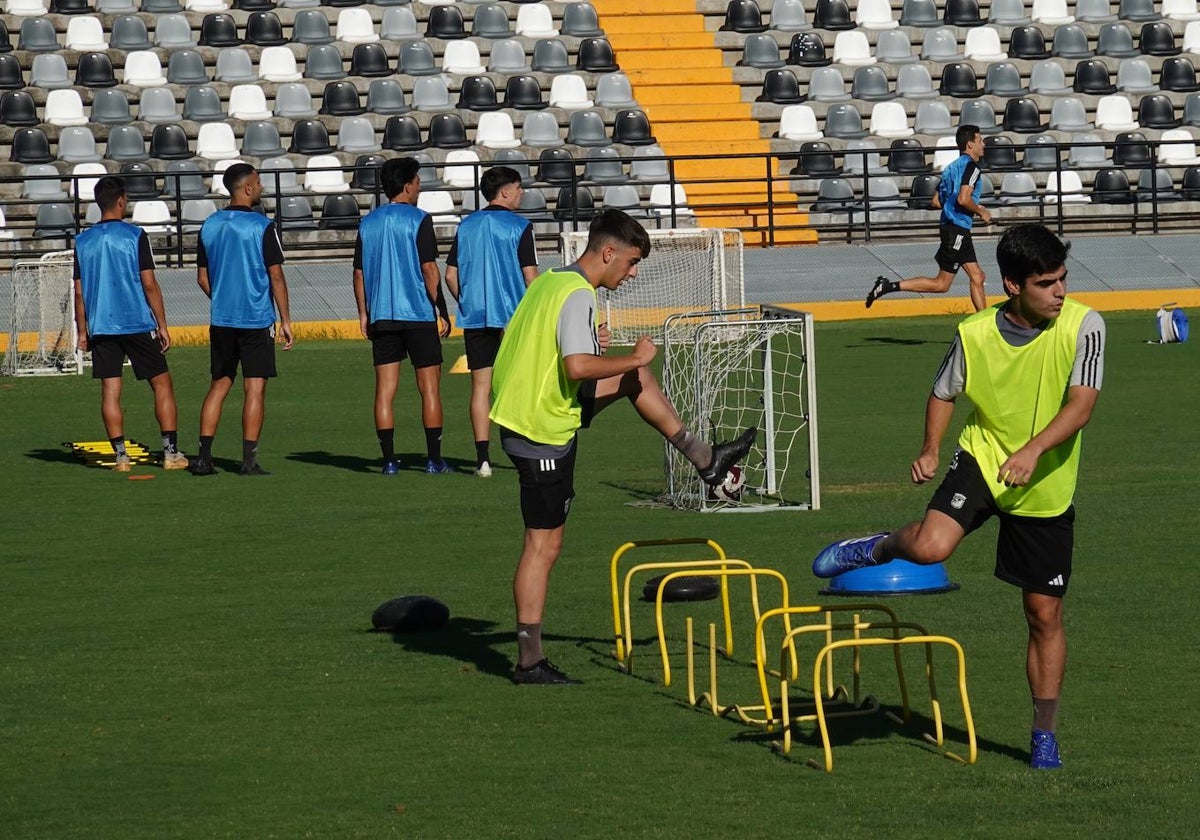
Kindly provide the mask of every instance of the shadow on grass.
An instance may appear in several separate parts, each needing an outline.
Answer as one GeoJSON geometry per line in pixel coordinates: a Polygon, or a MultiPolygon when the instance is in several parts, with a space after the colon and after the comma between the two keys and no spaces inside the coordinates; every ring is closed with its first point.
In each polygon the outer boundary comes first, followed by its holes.
{"type": "MultiPolygon", "coordinates": [[[[364,458],[360,456],[333,453],[322,450],[294,452],[286,456],[287,460],[340,469],[358,473],[379,473],[382,465],[382,458],[364,458]]],[[[401,472],[423,473],[426,462],[426,453],[396,453],[397,458],[401,463],[401,472]]],[[[475,462],[471,460],[444,458],[459,473],[469,475],[474,471],[475,462]]]]}
{"type": "Polygon", "coordinates": [[[906,339],[884,336],[868,336],[862,340],[866,343],[846,345],[848,348],[857,347],[865,347],[881,345],[906,346],[920,346],[930,344],[936,344],[947,345],[951,342],[945,340],[913,339],[906,339]]]}
{"type": "Polygon", "coordinates": [[[34,449],[25,453],[25,457],[49,463],[68,464],[84,467],[101,467],[96,462],[89,462],[76,456],[72,451],[61,448],[50,448],[34,449]]]}
{"type": "Polygon", "coordinates": [[[651,501],[657,499],[664,494],[661,486],[654,488],[648,488],[645,482],[639,483],[631,483],[615,481],[600,481],[598,484],[624,492],[633,497],[640,500],[651,501]]]}

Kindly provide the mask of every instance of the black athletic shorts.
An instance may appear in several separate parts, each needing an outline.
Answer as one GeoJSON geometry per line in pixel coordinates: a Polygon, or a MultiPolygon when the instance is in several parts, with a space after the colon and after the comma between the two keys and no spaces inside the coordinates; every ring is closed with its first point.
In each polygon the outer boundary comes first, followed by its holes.
{"type": "Polygon", "coordinates": [[[555,459],[539,459],[508,455],[518,471],[520,490],[520,504],[525,527],[529,529],[557,529],[565,524],[574,494],[573,478],[578,445],[576,441],[565,456],[555,459]]]}
{"type": "Polygon", "coordinates": [[[996,555],[995,576],[1026,591],[1058,597],[1065,595],[1072,571],[1074,506],[1057,516],[1044,518],[1015,515],[999,511],[977,462],[968,452],[958,449],[951,462],[947,473],[927,507],[946,514],[960,524],[969,535],[994,515],[1000,519],[996,555]]]}
{"type": "Polygon", "coordinates": [[[377,322],[371,325],[369,332],[373,350],[373,364],[377,366],[402,362],[407,356],[414,368],[420,368],[441,365],[443,359],[438,327],[436,322],[377,322]]]}
{"type": "Polygon", "coordinates": [[[945,223],[940,226],[940,246],[935,255],[935,259],[940,269],[952,273],[956,273],[962,264],[978,262],[973,243],[971,230],[949,223],[945,223]]]}
{"type": "Polygon", "coordinates": [[[145,333],[89,336],[88,343],[92,357],[92,379],[118,378],[122,376],[122,369],[126,356],[130,360],[136,379],[141,380],[151,379],[168,371],[167,362],[155,330],[145,333]]]}
{"type": "Polygon", "coordinates": [[[210,326],[210,342],[211,376],[214,380],[224,378],[236,379],[239,363],[244,378],[273,378],[277,376],[274,326],[253,329],[217,326],[210,326]]]}
{"type": "Polygon", "coordinates": [[[500,328],[463,328],[468,367],[471,371],[493,367],[504,331],[500,328]]]}

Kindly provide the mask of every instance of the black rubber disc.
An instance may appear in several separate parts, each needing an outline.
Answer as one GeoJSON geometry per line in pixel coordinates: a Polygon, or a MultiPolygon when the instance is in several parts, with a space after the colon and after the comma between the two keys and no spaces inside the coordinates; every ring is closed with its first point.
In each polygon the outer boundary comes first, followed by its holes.
{"type": "MultiPolygon", "coordinates": [[[[720,590],[718,578],[707,576],[684,576],[670,580],[663,594],[663,602],[678,602],[712,600],[718,597],[720,590]]],[[[648,580],[643,589],[643,600],[654,602],[665,575],[661,575],[648,580]]]]}
{"type": "Polygon", "coordinates": [[[377,607],[372,616],[372,624],[376,630],[394,632],[427,632],[439,630],[447,623],[450,613],[449,608],[437,599],[423,595],[407,595],[390,600],[377,607]]]}

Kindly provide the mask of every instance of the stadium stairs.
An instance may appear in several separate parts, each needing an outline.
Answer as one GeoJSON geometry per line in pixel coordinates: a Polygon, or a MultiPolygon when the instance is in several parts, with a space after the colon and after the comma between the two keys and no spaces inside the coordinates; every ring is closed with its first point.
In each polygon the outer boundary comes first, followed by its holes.
{"type": "MultiPolygon", "coordinates": [[[[649,9],[642,0],[593,0],[605,31],[633,87],[636,98],[648,116],[660,145],[668,155],[767,154],[771,148],[742,93],[693,0],[656,0],[649,9]]],[[[816,243],[817,232],[803,228],[809,217],[797,208],[797,196],[783,190],[784,200],[767,194],[761,157],[729,160],[707,159],[676,161],[675,174],[684,183],[689,205],[702,226],[748,228],[746,245],[768,244],[768,213],[774,204],[775,244],[816,243]],[[718,175],[721,180],[703,180],[718,175]]]]}

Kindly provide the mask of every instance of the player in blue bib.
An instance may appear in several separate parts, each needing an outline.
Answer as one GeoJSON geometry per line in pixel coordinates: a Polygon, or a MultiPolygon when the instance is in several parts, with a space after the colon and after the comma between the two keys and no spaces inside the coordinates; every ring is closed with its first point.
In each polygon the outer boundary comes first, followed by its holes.
{"type": "Polygon", "coordinates": [[[538,275],[536,247],[531,222],[517,214],[523,192],[520,173],[510,167],[496,166],[486,171],[480,179],[480,190],[488,206],[469,215],[460,224],[447,260],[446,285],[458,303],[458,325],[463,329],[467,361],[472,380],[469,410],[476,448],[476,476],[491,477],[489,444],[490,424],[489,418],[492,369],[504,330],[527,287],[538,275]]]}
{"type": "Polygon", "coordinates": [[[238,163],[226,168],[222,180],[231,197],[227,208],[208,216],[201,229],[197,245],[197,282],[211,301],[210,332],[211,384],[202,406],[200,426],[200,451],[191,468],[194,475],[205,476],[217,473],[212,461],[212,446],[225,398],[231,390],[240,364],[244,381],[243,436],[242,463],[238,474],[245,476],[269,475],[257,462],[257,447],[263,423],[267,380],[277,375],[275,359],[275,315],[277,307],[285,352],[293,346],[287,286],[282,269],[284,258],[279,234],[274,222],[253,209],[263,192],[259,174],[251,165],[238,163]]]}
{"type": "Polygon", "coordinates": [[[171,345],[162,295],[154,274],[155,264],[148,236],[141,228],[123,221],[128,206],[123,180],[106,175],[95,184],[95,199],[102,213],[100,222],[81,233],[76,239],[74,271],[75,315],[80,350],[91,351],[93,378],[101,380],[101,415],[115,455],[114,470],[129,473],[132,464],[125,445],[121,401],[122,371],[125,358],[129,357],[136,379],[148,381],[154,395],[155,411],[162,437],[164,470],[187,469],[188,461],[177,447],[177,406],[165,354],[171,345]]]}

